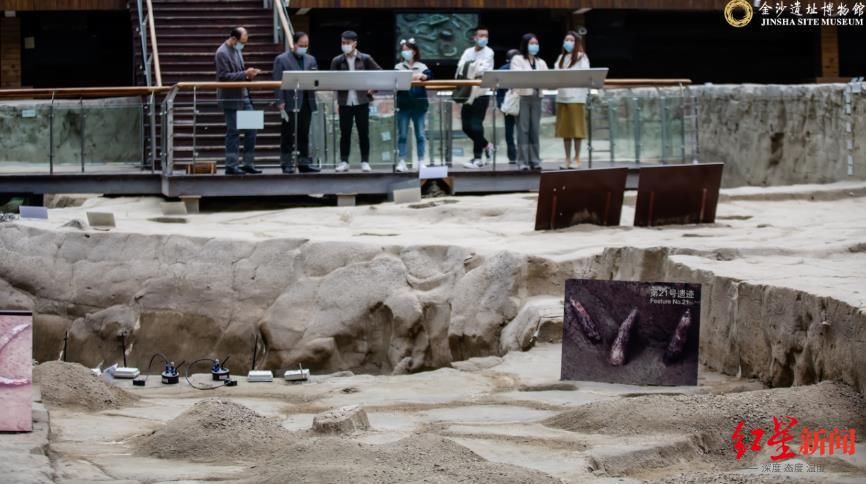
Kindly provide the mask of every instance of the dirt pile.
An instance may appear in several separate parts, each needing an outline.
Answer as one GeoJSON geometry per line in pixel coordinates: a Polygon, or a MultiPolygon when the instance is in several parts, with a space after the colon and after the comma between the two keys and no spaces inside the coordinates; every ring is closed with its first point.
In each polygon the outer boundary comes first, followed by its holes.
{"type": "Polygon", "coordinates": [[[286,482],[289,475],[293,482],[318,482],[355,484],[373,482],[479,483],[555,483],[560,481],[540,472],[506,464],[489,462],[468,449],[446,438],[427,434],[419,434],[396,442],[380,445],[364,444],[342,438],[325,438],[303,439],[285,450],[285,459],[275,462],[260,474],[245,482],[274,484],[286,482]]]}
{"type": "Polygon", "coordinates": [[[283,447],[289,443],[292,434],[281,426],[278,420],[265,417],[242,405],[230,401],[218,399],[208,399],[196,403],[177,417],[166,423],[164,427],[138,440],[136,453],[139,455],[162,458],[187,459],[197,461],[235,460],[239,458],[249,458],[269,453],[283,447]]]}
{"type": "MultiPolygon", "coordinates": [[[[748,446],[755,440],[749,431],[759,428],[764,430],[764,442],[774,434],[774,416],[784,428],[788,425],[787,415],[798,421],[788,433],[796,439],[789,446],[799,446],[803,429],[855,429],[858,436],[866,430],[866,403],[863,396],[849,386],[828,382],[815,385],[752,391],[731,394],[677,395],[650,395],[591,403],[553,417],[544,422],[547,426],[586,434],[629,435],[668,435],[672,444],[652,455],[630,455],[630,459],[608,459],[601,455],[596,456],[598,467],[613,475],[628,475],[641,474],[641,470],[664,467],[673,461],[706,463],[706,468],[717,470],[740,465],[753,465],[759,454],[750,452],[739,461],[734,458],[735,450],[731,438],[739,422],[743,421],[744,443],[748,446]],[[640,466],[633,465],[639,460],[640,466]]],[[[764,452],[776,453],[776,446],[765,446],[764,452]]]]}
{"type": "Polygon", "coordinates": [[[34,382],[40,386],[43,401],[48,405],[60,407],[77,407],[95,411],[123,407],[136,401],[138,397],[116,387],[96,376],[87,368],[77,363],[70,363],[59,361],[49,361],[36,366],[33,371],[34,382]]]}

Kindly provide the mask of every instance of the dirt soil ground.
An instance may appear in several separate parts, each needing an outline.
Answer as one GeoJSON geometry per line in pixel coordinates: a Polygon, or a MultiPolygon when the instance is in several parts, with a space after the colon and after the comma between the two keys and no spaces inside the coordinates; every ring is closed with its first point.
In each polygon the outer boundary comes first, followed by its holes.
{"type": "MultiPolygon", "coordinates": [[[[459,367],[402,376],[318,375],[305,384],[248,383],[241,376],[237,387],[201,392],[184,383],[170,386],[152,382],[142,389],[120,380],[114,382],[135,397],[125,400],[126,406],[97,410],[47,403],[51,418],[50,471],[56,482],[160,482],[220,480],[239,483],[268,482],[664,482],[862,482],[866,477],[864,453],[797,457],[784,462],[813,472],[773,471],[770,464],[777,447],[767,445],[737,461],[731,438],[738,420],[746,420],[748,430],[759,426],[767,431],[764,441],[773,434],[772,416],[793,416],[800,421],[792,431],[791,449],[798,452],[803,427],[855,428],[861,446],[866,424],[866,404],[859,393],[846,386],[828,382],[812,386],[766,389],[759,383],[702,370],[697,387],[644,387],[586,382],[558,382],[561,345],[544,343],[527,352],[465,362],[459,367]],[[314,416],[321,411],[352,404],[362,405],[368,413],[372,429],[345,436],[317,436],[309,430],[314,416]]],[[[209,375],[195,375],[203,385],[209,375]]]]}

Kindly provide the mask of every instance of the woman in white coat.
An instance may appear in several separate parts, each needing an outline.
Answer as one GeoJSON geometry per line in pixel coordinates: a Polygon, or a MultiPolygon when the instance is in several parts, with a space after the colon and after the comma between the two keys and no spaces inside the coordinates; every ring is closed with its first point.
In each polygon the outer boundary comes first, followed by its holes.
{"type": "MultiPolygon", "coordinates": [[[[580,166],[579,156],[582,139],[586,138],[587,132],[585,108],[584,108],[588,92],[586,88],[562,88],[558,90],[556,101],[556,117],[555,136],[563,139],[565,154],[565,164],[562,169],[576,168],[580,166]],[[572,144],[574,148],[574,165],[572,165],[572,144]]],[[[584,51],[582,37],[574,31],[568,31],[564,38],[562,52],[554,64],[554,69],[561,70],[567,70],[590,69],[589,60],[584,51]]]]}
{"type": "MultiPolygon", "coordinates": [[[[518,117],[518,165],[521,170],[541,170],[540,147],[540,123],[542,103],[542,93],[540,89],[527,88],[525,89],[515,89],[515,93],[520,96],[520,105],[518,117]]],[[[538,39],[534,34],[528,33],[523,36],[519,50],[520,54],[513,57],[511,63],[511,71],[530,70],[538,71],[549,70],[546,62],[537,55],[540,48],[538,39]]]]}

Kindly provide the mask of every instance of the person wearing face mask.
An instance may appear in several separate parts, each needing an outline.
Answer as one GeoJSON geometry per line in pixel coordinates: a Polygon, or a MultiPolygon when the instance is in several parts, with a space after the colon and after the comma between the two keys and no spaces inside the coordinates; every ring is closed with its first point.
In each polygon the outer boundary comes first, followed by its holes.
{"type": "MultiPolygon", "coordinates": [[[[357,128],[361,154],[361,168],[363,172],[370,172],[369,157],[370,146],[369,139],[369,103],[373,100],[372,91],[362,91],[351,90],[337,92],[339,111],[340,139],[340,164],[336,167],[336,172],[348,172],[352,125],[355,124],[357,128]]],[[[341,48],[343,53],[333,58],[330,66],[330,70],[382,70],[371,56],[358,51],[358,35],[353,31],[346,31],[341,34],[341,48]]]]}
{"type": "MultiPolygon", "coordinates": [[[[473,141],[473,158],[464,163],[463,167],[473,169],[483,167],[485,163],[481,156],[491,159],[494,146],[485,138],[483,124],[490,101],[489,89],[477,87],[472,88],[468,99],[461,109],[461,119],[463,132],[473,141]]],[[[488,46],[489,32],[486,27],[476,27],[474,37],[475,45],[466,49],[458,62],[457,75],[464,72],[464,66],[469,63],[467,79],[480,79],[485,71],[494,70],[494,51],[488,46]]]]}
{"type": "MultiPolygon", "coordinates": [[[[425,133],[425,119],[429,106],[426,87],[420,86],[412,86],[409,91],[398,91],[397,96],[398,149],[400,160],[396,168],[396,172],[405,172],[409,170],[406,164],[407,148],[407,140],[410,120],[414,126],[418,163],[426,166],[425,161],[426,138],[425,133]]],[[[412,71],[412,81],[425,81],[432,78],[432,72],[421,60],[420,51],[414,39],[402,40],[400,53],[402,61],[395,65],[395,70],[412,71]]]]}
{"type": "MultiPolygon", "coordinates": [[[[254,167],[256,136],[255,130],[244,130],[244,144],[243,165],[239,167],[239,146],[240,136],[237,126],[237,110],[253,110],[248,90],[244,88],[218,89],[218,103],[224,111],[226,125],[225,158],[225,173],[233,175],[254,174],[262,172],[254,167]]],[[[215,56],[216,77],[218,82],[228,82],[251,81],[262,71],[255,68],[245,68],[243,57],[241,53],[248,40],[248,34],[245,28],[237,27],[231,30],[230,36],[217,50],[215,56]]]]}
{"type": "MultiPolygon", "coordinates": [[[[560,169],[572,169],[580,166],[579,158],[581,142],[586,136],[586,116],[584,107],[588,92],[586,88],[562,88],[558,90],[556,101],[556,119],[555,136],[563,139],[565,154],[565,164],[560,169]],[[574,165],[572,165],[572,144],[574,149],[574,165]]],[[[590,65],[589,60],[584,51],[582,37],[574,31],[570,31],[565,34],[562,51],[555,63],[555,70],[566,70],[589,69],[590,65]]]]}
{"type": "MultiPolygon", "coordinates": [[[[283,173],[295,173],[295,163],[301,173],[319,172],[319,169],[311,165],[311,159],[309,155],[309,136],[312,113],[317,110],[315,92],[277,89],[276,94],[277,106],[281,113],[282,122],[281,131],[280,161],[283,173]],[[299,155],[298,160],[293,159],[296,151],[299,155]],[[299,106],[295,106],[296,94],[299,106]],[[297,131],[297,146],[295,135],[297,131]]],[[[293,49],[276,57],[273,69],[273,80],[281,81],[284,71],[309,71],[318,69],[316,58],[307,53],[309,46],[309,36],[303,32],[295,32],[293,36],[293,49]]]]}
{"type": "MultiPolygon", "coordinates": [[[[515,89],[516,94],[520,96],[520,105],[518,117],[518,165],[521,170],[541,170],[540,147],[540,122],[542,102],[542,93],[540,89],[530,88],[515,89]]],[[[527,33],[521,38],[520,53],[512,58],[511,65],[511,71],[540,71],[549,70],[546,62],[538,56],[540,45],[537,37],[533,34],[527,33]]]]}

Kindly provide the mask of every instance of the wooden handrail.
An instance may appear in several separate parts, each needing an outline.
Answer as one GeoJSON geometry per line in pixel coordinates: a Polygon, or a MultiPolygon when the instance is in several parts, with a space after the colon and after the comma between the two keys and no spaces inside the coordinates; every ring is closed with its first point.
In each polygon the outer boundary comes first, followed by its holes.
{"type": "Polygon", "coordinates": [[[161,71],[155,26],[154,15],[152,0],[146,0],[148,12],[148,27],[151,40],[152,60],[153,58],[155,77],[156,83],[156,87],[162,87],[161,71]]]}
{"type": "Polygon", "coordinates": [[[38,89],[14,89],[0,90],[0,99],[50,99],[53,97],[59,99],[99,98],[112,97],[135,96],[149,95],[152,93],[161,93],[168,92],[172,87],[158,87],[135,86],[131,87],[105,87],[83,88],[62,88],[52,89],[48,88],[38,89]]]}
{"type": "MultiPolygon", "coordinates": [[[[109,87],[14,89],[0,90],[0,99],[38,99],[55,97],[59,99],[64,98],[88,98],[134,96],[165,93],[175,87],[179,90],[237,88],[246,88],[252,90],[271,90],[278,89],[282,82],[276,81],[229,82],[210,82],[181,82],[173,86],[153,86],[109,87]]],[[[608,79],[605,83],[606,88],[669,86],[689,85],[691,80],[685,79],[608,79]]],[[[473,86],[481,84],[479,80],[433,80],[421,82],[412,82],[416,86],[423,86],[433,90],[448,90],[460,86],[473,86]]]]}

